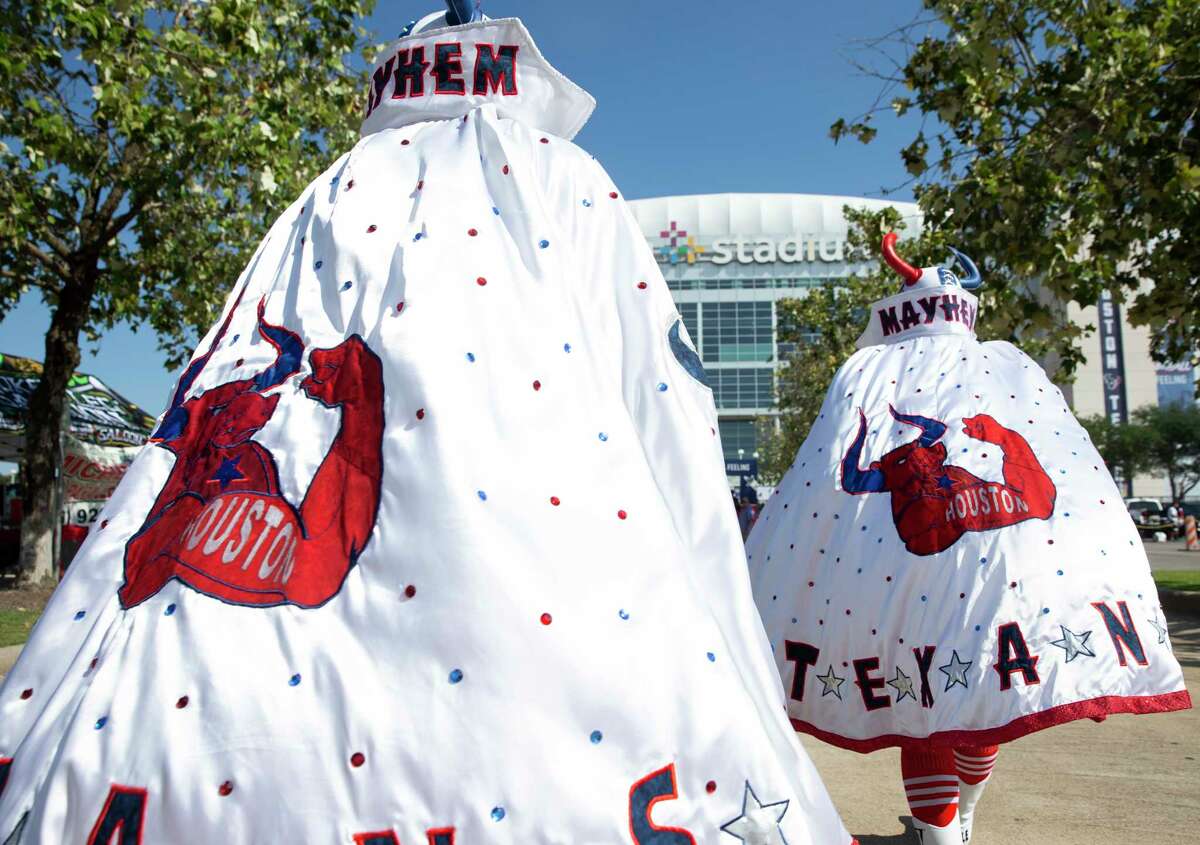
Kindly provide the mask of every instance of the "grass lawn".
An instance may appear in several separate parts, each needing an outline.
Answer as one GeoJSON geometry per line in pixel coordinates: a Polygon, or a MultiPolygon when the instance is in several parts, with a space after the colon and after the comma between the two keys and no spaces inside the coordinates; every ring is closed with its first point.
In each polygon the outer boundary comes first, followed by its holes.
{"type": "Polygon", "coordinates": [[[1155,582],[1160,589],[1168,589],[1191,592],[1200,592],[1200,570],[1169,570],[1167,571],[1157,571],[1153,573],[1155,582]]]}
{"type": "Polygon", "coordinates": [[[30,610],[0,609],[0,647],[15,645],[25,642],[34,623],[40,615],[40,611],[30,610]]]}

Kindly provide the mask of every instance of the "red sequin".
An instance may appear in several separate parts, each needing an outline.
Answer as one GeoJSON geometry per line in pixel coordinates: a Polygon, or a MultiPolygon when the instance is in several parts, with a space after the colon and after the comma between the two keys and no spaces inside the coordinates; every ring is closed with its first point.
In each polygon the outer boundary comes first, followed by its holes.
{"type": "Polygon", "coordinates": [[[558,496],[550,496],[550,503],[554,506],[560,505],[561,501],[558,496]]]}
{"type": "Polygon", "coordinates": [[[478,277],[476,281],[478,286],[486,286],[487,282],[486,278],[481,276],[482,277],[478,277]]]}
{"type": "Polygon", "coordinates": [[[540,390],[541,386],[541,382],[538,380],[534,380],[532,384],[533,389],[536,391],[540,390]]]}
{"type": "Polygon", "coordinates": [[[644,281],[639,281],[637,285],[638,289],[645,290],[648,286],[646,282],[644,281]]]}
{"type": "Polygon", "coordinates": [[[349,190],[353,188],[356,182],[352,179],[348,182],[346,190],[349,190]]]}
{"type": "Polygon", "coordinates": [[[235,367],[241,367],[244,363],[244,359],[240,358],[235,362],[235,367]]]}
{"type": "Polygon", "coordinates": [[[502,167],[502,173],[506,175],[509,174],[510,170],[508,165],[507,164],[502,167]]]}
{"type": "Polygon", "coordinates": [[[416,411],[416,418],[421,421],[425,415],[425,411],[422,407],[416,411]]]}
{"type": "Polygon", "coordinates": [[[415,597],[417,591],[415,586],[411,584],[405,587],[404,594],[408,599],[415,597]]]}
{"type": "Polygon", "coordinates": [[[356,752],[351,756],[350,761],[351,765],[356,768],[361,767],[365,762],[365,755],[360,752],[356,752]]]}
{"type": "Polygon", "coordinates": [[[403,301],[397,303],[396,308],[397,313],[402,312],[403,309],[405,304],[403,301]]]}
{"type": "Polygon", "coordinates": [[[407,139],[403,139],[401,142],[402,145],[409,145],[410,141],[407,139]]]}
{"type": "Polygon", "coordinates": [[[706,783],[705,789],[707,793],[711,794],[715,792],[717,788],[716,782],[711,780],[706,783]]]}
{"type": "Polygon", "coordinates": [[[547,613],[543,613],[540,617],[541,624],[547,626],[552,623],[552,618],[551,614],[547,613]]]}
{"type": "Polygon", "coordinates": [[[618,196],[617,192],[613,191],[615,192],[610,192],[609,197],[615,200],[618,196]]]}
{"type": "Polygon", "coordinates": [[[20,694],[20,700],[27,700],[32,697],[33,692],[32,688],[28,688],[23,690],[20,694]]]}
{"type": "Polygon", "coordinates": [[[476,237],[478,233],[476,229],[472,228],[470,230],[469,228],[467,234],[472,237],[476,237]]]}
{"type": "Polygon", "coordinates": [[[177,709],[183,709],[187,707],[189,703],[189,697],[185,695],[178,699],[175,705],[177,709]]]}
{"type": "Polygon", "coordinates": [[[549,142],[547,138],[543,137],[539,141],[544,144],[548,144],[549,142]]]}
{"type": "Polygon", "coordinates": [[[417,190],[419,190],[423,189],[423,180],[419,180],[417,184],[417,190]]]}
{"type": "Polygon", "coordinates": [[[624,520],[627,518],[627,512],[624,510],[620,510],[616,513],[619,519],[624,520]]]}
{"type": "Polygon", "coordinates": [[[108,524],[108,520],[106,519],[102,520],[100,524],[100,528],[102,529],[106,528],[108,524]]]}
{"type": "Polygon", "coordinates": [[[367,233],[372,233],[376,231],[377,231],[377,226],[374,224],[372,224],[367,227],[367,233]]]}
{"type": "Polygon", "coordinates": [[[224,797],[230,795],[233,790],[233,785],[231,781],[224,781],[219,787],[218,792],[220,796],[224,797]]]}

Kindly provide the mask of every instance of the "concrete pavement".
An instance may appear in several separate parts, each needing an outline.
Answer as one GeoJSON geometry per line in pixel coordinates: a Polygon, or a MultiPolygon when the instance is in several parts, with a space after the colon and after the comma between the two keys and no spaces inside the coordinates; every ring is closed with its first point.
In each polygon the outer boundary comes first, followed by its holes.
{"type": "Polygon", "coordinates": [[[1152,570],[1181,570],[1200,569],[1200,551],[1187,551],[1183,540],[1177,540],[1164,543],[1148,542],[1144,544],[1149,557],[1152,570]]]}

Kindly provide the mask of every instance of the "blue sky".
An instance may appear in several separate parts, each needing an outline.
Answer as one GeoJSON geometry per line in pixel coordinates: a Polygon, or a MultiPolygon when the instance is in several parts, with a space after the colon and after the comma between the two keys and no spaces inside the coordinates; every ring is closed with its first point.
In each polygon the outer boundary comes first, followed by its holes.
{"type": "MultiPolygon", "coordinates": [[[[483,11],[494,17],[521,16],[550,63],[595,95],[599,106],[576,141],[600,159],[627,197],[716,192],[801,192],[875,196],[906,181],[897,151],[915,133],[917,118],[881,121],[879,137],[869,146],[844,141],[836,147],[828,137],[828,126],[839,117],[854,117],[873,103],[880,84],[852,67],[851,58],[865,58],[859,42],[912,20],[920,11],[919,0],[856,0],[852,2],[715,2],[708,0],[669,4],[634,0],[552,2],[545,0],[483,2],[483,11]]],[[[81,367],[157,416],[175,379],[163,366],[152,332],[121,327],[107,334],[95,348],[85,343],[81,367]]],[[[28,294],[0,325],[0,352],[41,358],[49,314],[36,294],[28,294]]],[[[378,11],[366,22],[381,45],[393,39],[405,22],[437,7],[434,1],[381,0],[378,11]]],[[[903,188],[890,196],[910,200],[911,192],[903,188]]]]}

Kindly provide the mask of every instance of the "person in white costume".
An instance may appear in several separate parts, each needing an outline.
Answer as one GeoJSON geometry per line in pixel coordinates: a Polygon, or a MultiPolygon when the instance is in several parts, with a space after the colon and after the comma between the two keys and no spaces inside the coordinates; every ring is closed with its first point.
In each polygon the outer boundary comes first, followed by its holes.
{"type": "Polygon", "coordinates": [[[975,807],[996,759],[999,744],[1069,720],[1186,709],[1192,705],[1171,646],[1144,550],[1109,472],[1058,390],[1034,361],[1008,342],[977,342],[974,332],[980,274],[970,258],[954,253],[966,272],[961,280],[948,267],[913,268],[895,254],[895,233],[884,238],[883,255],[905,278],[902,292],[874,303],[857,351],[835,375],[816,422],[751,534],[747,547],[754,593],[789,696],[788,709],[794,728],[860,753],[897,745],[915,830],[925,843],[958,843],[970,840],[975,807]]]}
{"type": "Polygon", "coordinates": [[[179,382],[170,404],[44,613],[0,693],[0,840],[15,845],[198,843],[681,845],[720,843],[843,845],[851,841],[785,717],[783,695],[751,596],[738,527],[729,506],[712,396],[655,262],[630,212],[602,168],[570,142],[594,108],[592,97],[547,65],[520,21],[510,18],[441,27],[399,39],[375,66],[361,141],[315,180],[271,228],[179,382]]]}

